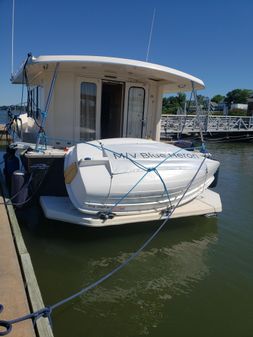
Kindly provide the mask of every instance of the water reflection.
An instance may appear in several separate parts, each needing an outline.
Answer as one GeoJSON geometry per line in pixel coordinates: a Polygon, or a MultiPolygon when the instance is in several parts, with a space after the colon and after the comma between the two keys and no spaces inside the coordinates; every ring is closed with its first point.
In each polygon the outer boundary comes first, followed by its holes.
{"type": "MultiPolygon", "coordinates": [[[[209,273],[208,258],[208,250],[217,243],[217,234],[216,227],[212,226],[202,237],[196,235],[187,241],[179,241],[170,245],[169,241],[165,246],[159,246],[159,244],[142,253],[127,269],[110,282],[110,285],[100,286],[90,293],[82,297],[81,301],[73,308],[77,311],[81,312],[87,321],[102,318],[112,321],[121,313],[126,312],[135,314],[131,318],[131,322],[135,327],[136,335],[144,335],[149,333],[149,329],[156,327],[163,318],[164,308],[168,302],[174,297],[182,294],[186,295],[190,293],[197,283],[206,277],[209,273]]],[[[104,256],[98,259],[90,259],[87,264],[90,274],[96,277],[96,272],[91,272],[99,269],[106,272],[107,268],[120,263],[128,257],[128,253],[121,252],[118,256],[114,257],[104,256]]],[[[87,280],[87,270],[83,275],[83,280],[87,280]]],[[[120,336],[125,336],[123,331],[120,336]]]]}
{"type": "MultiPolygon", "coordinates": [[[[54,313],[53,318],[54,322],[55,336],[82,336],[87,333],[91,336],[101,336],[101,326],[103,326],[103,336],[117,336],[114,326],[118,326],[119,336],[133,336],[150,334],[150,329],[155,329],[168,313],[168,304],[180,295],[188,296],[200,281],[206,278],[209,273],[209,257],[217,242],[218,238],[216,218],[195,217],[191,218],[171,220],[165,229],[146,249],[139,257],[110,279],[86,295],[54,313]],[[73,325],[75,330],[73,334],[73,325]]],[[[23,230],[32,256],[36,271],[42,290],[45,303],[52,303],[76,291],[100,277],[127,258],[150,234],[157,224],[150,223],[95,230],[54,222],[49,222],[39,231],[33,233],[27,229],[23,230]]]]}

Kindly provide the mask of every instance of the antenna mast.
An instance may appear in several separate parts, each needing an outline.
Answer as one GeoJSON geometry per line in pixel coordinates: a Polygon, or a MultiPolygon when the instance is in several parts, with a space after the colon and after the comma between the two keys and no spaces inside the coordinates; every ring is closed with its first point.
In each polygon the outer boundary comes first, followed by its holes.
{"type": "Polygon", "coordinates": [[[13,0],[12,5],[12,33],[11,50],[11,75],[13,75],[14,67],[14,30],[15,26],[14,28],[15,16],[15,0],[13,0]]]}
{"type": "Polygon", "coordinates": [[[155,20],[156,8],[154,8],[153,13],[152,21],[151,26],[151,28],[150,32],[148,45],[146,57],[146,62],[148,61],[149,57],[150,48],[151,42],[153,31],[154,22],[155,20]]]}

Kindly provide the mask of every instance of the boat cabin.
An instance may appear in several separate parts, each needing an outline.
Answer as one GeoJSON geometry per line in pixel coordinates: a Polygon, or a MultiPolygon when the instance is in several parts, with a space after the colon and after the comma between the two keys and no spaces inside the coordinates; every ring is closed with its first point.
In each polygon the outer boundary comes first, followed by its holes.
{"type": "Polygon", "coordinates": [[[148,138],[159,141],[160,135],[160,120],[162,109],[162,98],[165,93],[173,93],[191,91],[193,87],[197,90],[205,88],[203,82],[199,79],[190,75],[174,69],[159,65],[135,60],[95,56],[67,56],[49,56],[29,57],[12,79],[12,83],[22,84],[28,86],[28,101],[27,114],[22,115],[23,129],[23,141],[36,142],[39,126],[44,117],[45,121],[44,127],[49,144],[53,145],[64,146],[77,142],[97,139],[125,137],[140,138],[148,138]]]}

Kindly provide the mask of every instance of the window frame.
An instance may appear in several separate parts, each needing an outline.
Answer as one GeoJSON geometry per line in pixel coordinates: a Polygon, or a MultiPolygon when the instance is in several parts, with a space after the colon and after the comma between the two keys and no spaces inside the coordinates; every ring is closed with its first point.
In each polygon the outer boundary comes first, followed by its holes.
{"type": "Polygon", "coordinates": [[[80,141],[81,139],[81,127],[80,123],[81,113],[81,85],[83,82],[88,83],[96,84],[96,100],[95,121],[95,139],[99,139],[100,137],[100,126],[101,104],[101,80],[90,78],[82,77],[78,77],[76,80],[76,103],[75,112],[76,110],[74,121],[74,135],[75,141],[80,141]]]}
{"type": "Polygon", "coordinates": [[[141,138],[145,137],[147,126],[146,116],[147,114],[147,102],[148,92],[147,86],[140,83],[127,83],[125,97],[126,97],[125,101],[126,103],[125,108],[124,135],[126,137],[128,137],[128,130],[129,112],[130,94],[130,90],[134,88],[140,89],[144,89],[143,106],[142,117],[141,121],[142,121],[141,133],[140,137],[135,136],[137,137],[135,138],[141,138]]]}

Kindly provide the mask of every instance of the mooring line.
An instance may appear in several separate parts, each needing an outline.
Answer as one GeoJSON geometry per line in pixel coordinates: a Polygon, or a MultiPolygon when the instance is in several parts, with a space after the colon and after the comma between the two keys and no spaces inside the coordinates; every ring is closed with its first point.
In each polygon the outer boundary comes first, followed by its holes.
{"type": "MultiPolygon", "coordinates": [[[[38,319],[42,317],[47,317],[51,325],[52,323],[51,315],[53,310],[78,297],[86,293],[99,285],[106,280],[113,276],[117,272],[122,269],[126,266],[144,250],[145,248],[159,233],[171,217],[172,215],[180,204],[186,194],[194,181],[205,161],[207,157],[204,157],[201,163],[193,177],[190,181],[181,197],[174,208],[170,212],[161,224],[148,239],[146,239],[142,245],[126,259],[120,264],[94,282],[77,292],[72,295],[61,300],[52,305],[47,306],[39,310],[29,314],[16,318],[12,320],[0,320],[0,327],[6,330],[0,331],[0,336],[4,336],[10,333],[12,329],[12,325],[25,320],[32,319],[34,325],[38,319]]],[[[2,312],[4,308],[0,303],[0,312],[2,312]]]]}

